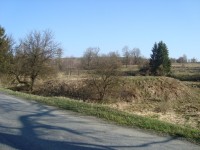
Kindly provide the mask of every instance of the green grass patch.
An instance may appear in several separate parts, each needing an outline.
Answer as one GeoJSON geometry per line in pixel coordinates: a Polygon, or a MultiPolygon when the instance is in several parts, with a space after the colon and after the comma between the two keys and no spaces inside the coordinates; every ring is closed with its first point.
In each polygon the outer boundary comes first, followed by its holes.
{"type": "Polygon", "coordinates": [[[167,135],[182,137],[194,142],[200,143],[200,131],[198,130],[187,127],[184,127],[165,122],[150,118],[140,116],[126,113],[100,104],[96,104],[86,103],[81,101],[73,100],[68,98],[58,97],[45,97],[28,94],[24,93],[16,92],[9,90],[1,88],[0,87],[0,91],[12,95],[22,98],[26,100],[32,100],[45,104],[52,106],[54,106],[65,110],[69,110],[83,114],[88,115],[94,116],[100,118],[113,122],[120,125],[131,127],[139,127],[139,128],[157,132],[157,133],[162,134],[169,134],[167,135]]]}
{"type": "Polygon", "coordinates": [[[179,74],[175,74],[177,75],[171,75],[170,77],[177,79],[181,81],[190,81],[199,82],[200,80],[200,74],[194,74],[190,75],[188,74],[181,74],[183,75],[179,74]]]}

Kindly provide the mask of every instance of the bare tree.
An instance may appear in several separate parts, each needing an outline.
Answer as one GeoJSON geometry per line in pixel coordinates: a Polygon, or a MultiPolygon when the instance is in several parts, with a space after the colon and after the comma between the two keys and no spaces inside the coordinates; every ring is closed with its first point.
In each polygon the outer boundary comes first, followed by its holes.
{"type": "Polygon", "coordinates": [[[62,58],[63,50],[60,48],[58,48],[57,53],[57,57],[54,62],[55,62],[55,66],[57,67],[58,71],[62,71],[62,58]]]}
{"type": "Polygon", "coordinates": [[[191,63],[197,63],[199,61],[195,58],[192,58],[191,61],[191,63]]]}
{"type": "Polygon", "coordinates": [[[47,75],[52,71],[52,67],[50,65],[50,61],[55,58],[59,55],[61,54],[61,49],[59,49],[59,44],[54,41],[54,37],[51,31],[47,30],[43,31],[44,32],[36,31],[30,32],[25,38],[21,40],[19,45],[15,50],[14,63],[11,72],[15,77],[18,82],[27,85],[27,86],[31,92],[33,89],[34,84],[36,80],[39,76],[47,75]]]}
{"type": "Polygon", "coordinates": [[[124,46],[122,50],[123,55],[124,59],[124,62],[126,66],[127,69],[127,67],[130,63],[130,56],[131,56],[128,46],[124,46]]]}
{"type": "Polygon", "coordinates": [[[77,71],[78,76],[79,75],[79,71],[81,64],[80,59],[76,58],[72,56],[70,57],[63,58],[62,66],[63,70],[64,72],[65,70],[65,73],[69,74],[67,75],[72,75],[73,70],[74,71],[77,71]]]}
{"type": "Polygon", "coordinates": [[[177,59],[175,58],[170,58],[171,63],[177,63],[177,59]]]}
{"type": "Polygon", "coordinates": [[[98,54],[100,50],[98,47],[89,47],[89,49],[88,47],[84,53],[82,60],[82,65],[84,69],[90,69],[91,67],[92,62],[96,59],[98,58],[98,54]]]}
{"type": "Polygon", "coordinates": [[[188,61],[187,57],[184,53],[183,58],[184,63],[187,63],[188,61]]]}
{"type": "Polygon", "coordinates": [[[141,53],[139,48],[133,48],[130,52],[131,57],[133,62],[133,64],[139,64],[140,62],[141,57],[141,53]]]}
{"type": "Polygon", "coordinates": [[[181,64],[187,63],[188,59],[187,61],[187,57],[184,53],[184,55],[178,58],[177,61],[179,63],[183,63],[181,64]]]}
{"type": "Polygon", "coordinates": [[[88,85],[89,83],[90,88],[91,88],[95,91],[98,96],[97,100],[101,101],[103,100],[105,96],[109,91],[111,89],[117,84],[118,76],[117,68],[118,70],[119,66],[120,68],[121,62],[118,56],[119,56],[117,53],[113,52],[107,55],[103,55],[99,58],[98,63],[95,63],[94,69],[89,78],[87,82],[88,85]]]}

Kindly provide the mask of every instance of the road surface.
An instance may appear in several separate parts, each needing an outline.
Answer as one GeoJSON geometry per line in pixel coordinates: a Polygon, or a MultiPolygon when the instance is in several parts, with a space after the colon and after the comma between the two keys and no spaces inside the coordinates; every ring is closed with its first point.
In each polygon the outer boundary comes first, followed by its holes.
{"type": "Polygon", "coordinates": [[[136,150],[162,150],[200,150],[200,146],[184,141],[179,140],[172,137],[162,137],[134,129],[127,128],[107,123],[94,117],[83,116],[79,114],[67,111],[59,110],[55,108],[39,104],[37,102],[21,100],[17,98],[0,93],[0,149],[10,150],[14,149],[27,150],[93,150],[136,150]]]}

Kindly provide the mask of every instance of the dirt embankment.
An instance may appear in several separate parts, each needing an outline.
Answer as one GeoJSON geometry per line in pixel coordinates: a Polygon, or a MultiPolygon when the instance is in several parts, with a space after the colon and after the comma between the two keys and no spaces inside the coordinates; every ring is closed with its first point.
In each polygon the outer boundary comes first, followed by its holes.
{"type": "Polygon", "coordinates": [[[128,96],[124,96],[124,101],[119,101],[113,104],[110,104],[110,106],[118,109],[126,111],[130,113],[135,113],[141,115],[148,116],[154,118],[156,118],[178,124],[189,125],[200,129],[200,94],[193,89],[182,82],[172,78],[162,77],[135,77],[129,78],[125,80],[123,91],[125,95],[130,95],[128,96]]]}
{"type": "MultiPolygon", "coordinates": [[[[180,124],[184,125],[188,125],[200,128],[200,94],[184,83],[178,80],[172,78],[164,77],[126,77],[121,79],[121,82],[119,82],[119,85],[112,89],[110,89],[105,98],[104,102],[107,103],[109,102],[108,106],[132,113],[136,113],[140,115],[149,116],[153,118],[157,118],[162,120],[180,124]]],[[[92,90],[92,88],[84,84],[83,80],[53,80],[45,82],[34,91],[35,94],[47,96],[64,96],[73,98],[78,99],[82,99],[88,101],[92,101],[91,97],[95,97],[96,92],[92,90]]]]}

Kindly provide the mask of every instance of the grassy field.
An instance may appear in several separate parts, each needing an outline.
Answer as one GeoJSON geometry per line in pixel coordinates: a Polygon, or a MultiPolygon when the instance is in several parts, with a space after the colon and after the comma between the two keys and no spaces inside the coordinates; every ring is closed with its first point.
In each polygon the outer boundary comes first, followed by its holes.
{"type": "Polygon", "coordinates": [[[45,97],[28,94],[17,92],[0,88],[0,91],[22,98],[26,100],[32,100],[48,105],[54,106],[65,110],[69,110],[83,114],[88,115],[95,116],[115,123],[121,125],[131,127],[135,127],[143,129],[150,131],[153,131],[160,134],[175,136],[184,138],[190,141],[200,143],[200,131],[189,127],[185,127],[169,123],[146,117],[144,117],[124,112],[99,104],[86,103],[84,102],[70,99],[61,97],[45,97]]]}
{"type": "Polygon", "coordinates": [[[198,81],[196,82],[200,81],[200,63],[186,63],[184,64],[176,63],[172,65],[172,77],[173,77],[182,81],[198,81]]]}
{"type": "Polygon", "coordinates": [[[172,66],[172,72],[174,72],[176,74],[184,74],[182,75],[189,74],[200,74],[200,63],[183,63],[185,64],[177,63],[173,63],[172,66]]]}

